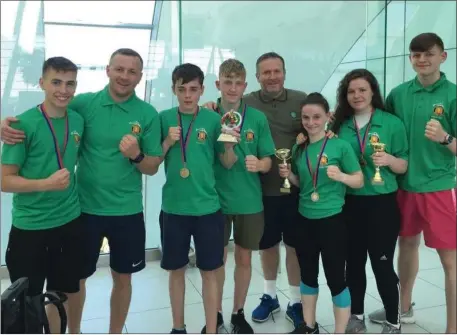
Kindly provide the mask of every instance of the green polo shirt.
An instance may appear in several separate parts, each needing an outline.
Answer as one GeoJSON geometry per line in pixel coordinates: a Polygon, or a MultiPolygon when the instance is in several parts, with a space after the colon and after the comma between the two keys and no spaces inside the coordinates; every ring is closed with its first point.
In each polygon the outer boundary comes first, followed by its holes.
{"type": "MultiPolygon", "coordinates": [[[[267,96],[260,91],[253,92],[243,97],[243,101],[250,106],[264,113],[267,118],[276,149],[284,148],[291,149],[296,142],[296,138],[301,131],[302,127],[301,122],[301,113],[300,106],[307,96],[304,92],[288,89],[284,89],[281,95],[275,98],[267,96]]],[[[279,165],[283,162],[277,158],[273,160],[272,167],[268,173],[261,175],[262,192],[264,196],[274,196],[285,195],[279,191],[284,181],[279,175],[279,165]]],[[[298,192],[298,189],[292,186],[292,193],[298,192]]]]}
{"type": "MultiPolygon", "coordinates": [[[[397,174],[391,171],[389,167],[381,167],[380,172],[384,181],[384,185],[372,185],[372,181],[375,171],[375,166],[371,157],[374,152],[370,143],[375,142],[384,143],[386,146],[385,151],[395,157],[408,160],[408,145],[405,127],[399,118],[394,115],[384,111],[376,109],[372,119],[371,126],[367,135],[364,154],[363,156],[367,164],[361,168],[364,175],[364,187],[360,189],[356,189],[348,188],[347,193],[354,195],[374,195],[391,193],[397,191],[398,187],[397,178],[397,174]]],[[[353,149],[357,157],[361,158],[361,152],[355,127],[352,117],[343,123],[338,134],[339,138],[348,142],[353,149]]],[[[360,137],[362,140],[368,125],[365,125],[360,131],[360,137]]]]}
{"type": "MultiPolygon", "coordinates": [[[[343,173],[352,174],[361,170],[356,154],[348,142],[337,138],[333,138],[328,140],[323,152],[319,169],[317,183],[317,191],[320,198],[316,203],[311,200],[311,194],[314,192],[312,174],[310,174],[307,164],[305,150],[299,150],[297,145],[294,146],[292,152],[292,171],[299,177],[300,185],[299,210],[300,214],[305,217],[311,219],[319,219],[332,216],[341,212],[345,201],[346,185],[340,182],[336,182],[327,176],[327,167],[331,165],[337,166],[343,173]]],[[[324,139],[308,145],[308,150],[307,148],[313,174],[315,173],[318,159],[324,139]]]]}
{"type": "Polygon", "coordinates": [[[433,118],[440,122],[444,130],[456,137],[456,85],[447,80],[445,74],[441,73],[440,79],[432,85],[424,88],[416,78],[404,83],[393,89],[386,99],[386,108],[391,111],[401,119],[405,125],[409,144],[409,163],[407,173],[399,180],[401,188],[407,191],[420,193],[441,191],[456,188],[456,158],[450,150],[443,145],[427,139],[424,134],[427,122],[433,118]]]}
{"type": "MultiPolygon", "coordinates": [[[[216,175],[216,185],[220,199],[222,210],[224,214],[253,214],[263,211],[262,192],[260,181],[260,173],[247,172],[245,160],[247,155],[253,155],[260,159],[266,157],[271,156],[275,154],[275,148],[268,123],[267,119],[263,113],[251,107],[247,106],[244,116],[244,122],[240,134],[240,143],[235,146],[234,150],[238,159],[231,169],[226,169],[218,159],[215,169],[216,175]]],[[[238,111],[242,115],[244,108],[243,102],[238,111]]],[[[220,110],[221,116],[225,113],[221,108],[220,110]]]]}
{"type": "MultiPolygon", "coordinates": [[[[216,160],[219,160],[219,154],[224,152],[224,146],[222,142],[216,142],[221,132],[220,116],[215,112],[201,107],[191,127],[186,149],[187,167],[191,174],[186,178],[180,177],[180,170],[184,167],[182,159],[181,145],[179,140],[170,148],[165,157],[165,169],[166,181],[162,190],[162,210],[167,213],[179,215],[200,216],[210,214],[220,210],[220,204],[215,184],[216,184],[214,169],[216,160]]],[[[162,142],[167,137],[169,128],[178,126],[178,107],[160,112],[160,116],[162,128],[162,142]]],[[[194,115],[181,113],[183,138],[185,139],[194,115]]]]}
{"type": "MultiPolygon", "coordinates": [[[[29,230],[42,230],[61,226],[77,218],[81,212],[74,172],[77,160],[80,143],[84,130],[84,122],[81,116],[68,108],[68,120],[69,128],[67,145],[63,157],[63,164],[70,174],[70,183],[67,189],[59,191],[17,193],[13,195],[12,225],[20,229],[29,230]]],[[[26,137],[23,142],[13,145],[4,144],[2,152],[2,165],[15,165],[19,167],[18,175],[26,179],[45,179],[49,177],[59,169],[53,136],[47,122],[38,108],[35,107],[17,116],[19,122],[13,123],[12,127],[23,131],[26,137]]],[[[65,118],[50,118],[54,129],[60,150],[63,153],[66,123],[65,118]]]]}
{"type": "Polygon", "coordinates": [[[136,95],[132,95],[128,100],[122,103],[116,103],[109,94],[108,87],[98,92],[81,94],[73,99],[70,106],[84,118],[85,124],[85,134],[81,146],[81,154],[77,171],[78,186],[82,211],[87,214],[109,216],[120,216],[136,214],[143,211],[142,180],[142,173],[119,151],[119,144],[124,135],[130,134],[137,137],[142,152],[148,156],[162,156],[160,119],[155,108],[149,104],[139,99],[136,95]]]}

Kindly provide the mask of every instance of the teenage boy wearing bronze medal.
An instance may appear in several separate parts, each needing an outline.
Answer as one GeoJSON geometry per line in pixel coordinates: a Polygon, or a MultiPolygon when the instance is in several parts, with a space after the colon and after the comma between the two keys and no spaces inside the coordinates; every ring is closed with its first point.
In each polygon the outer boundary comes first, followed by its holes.
{"type": "Polygon", "coordinates": [[[359,333],[367,331],[364,315],[364,301],[367,280],[365,270],[368,255],[376,279],[378,290],[386,311],[387,320],[384,324],[383,333],[400,333],[399,280],[394,268],[394,253],[400,229],[401,216],[397,200],[397,176],[405,173],[408,165],[408,143],[404,124],[397,116],[385,111],[384,105],[378,82],[372,73],[364,69],[357,69],[350,72],[341,80],[338,90],[338,106],[335,112],[335,120],[331,128],[340,139],[348,142],[360,160],[364,177],[364,186],[359,189],[347,189],[346,202],[343,211],[348,229],[347,283],[351,294],[351,316],[347,329],[347,333],[359,333]],[[376,146],[385,147],[381,152],[376,152],[376,146]],[[375,174],[378,169],[381,180],[375,174]]]}
{"type": "MultiPolygon", "coordinates": [[[[219,159],[226,168],[230,168],[236,161],[233,147],[236,143],[223,143],[217,141],[221,131],[221,118],[216,112],[197,106],[204,89],[204,74],[198,66],[188,63],[177,66],[172,73],[172,89],[178,100],[178,106],[160,113],[162,132],[162,145],[164,156],[166,181],[162,190],[163,229],[162,234],[162,268],[169,271],[170,299],[172,308],[173,322],[172,333],[186,333],[184,318],[185,270],[189,260],[189,252],[191,236],[194,240],[197,261],[196,266],[201,270],[203,297],[207,333],[217,333],[218,288],[216,278],[216,270],[223,266],[224,246],[224,227],[225,223],[216,189],[214,170],[215,162],[219,159]]],[[[231,134],[238,140],[240,134],[234,130],[231,134]]]]}
{"type": "Polygon", "coordinates": [[[316,320],[316,308],[318,293],[318,280],[319,258],[321,253],[327,282],[333,298],[335,319],[335,333],[344,333],[350,316],[350,310],[351,298],[346,284],[345,273],[347,241],[346,226],[343,219],[342,210],[347,187],[356,188],[363,188],[363,177],[357,157],[350,145],[346,142],[336,137],[331,138],[327,136],[325,128],[330,116],[328,102],[320,93],[311,93],[304,101],[301,110],[303,133],[307,135],[307,140],[299,145],[295,145],[292,150],[292,161],[290,165],[280,164],[280,177],[287,178],[300,189],[299,211],[301,215],[301,220],[295,224],[295,234],[297,239],[296,250],[301,272],[301,282],[300,286],[304,320],[292,333],[318,333],[319,329],[316,320]]]}
{"type": "MultiPolygon", "coordinates": [[[[75,93],[77,85],[77,66],[68,59],[61,57],[52,57],[44,62],[39,83],[45,94],[44,102],[18,115],[16,123],[11,126],[23,132],[25,138],[20,144],[3,144],[1,172],[2,192],[13,193],[12,225],[5,258],[10,277],[12,283],[23,276],[29,279],[27,294],[34,303],[40,304],[45,281],[47,291],[63,292],[68,298],[65,308],[69,317],[69,333],[73,333],[78,326],[74,318],[74,312],[79,304],[80,276],[83,266],[83,259],[82,255],[85,231],[81,221],[81,210],[75,178],[75,168],[79,153],[80,143],[84,130],[84,119],[68,106],[75,93]]],[[[60,328],[60,319],[56,309],[54,307],[46,309],[51,332],[58,333],[60,328]]]]}

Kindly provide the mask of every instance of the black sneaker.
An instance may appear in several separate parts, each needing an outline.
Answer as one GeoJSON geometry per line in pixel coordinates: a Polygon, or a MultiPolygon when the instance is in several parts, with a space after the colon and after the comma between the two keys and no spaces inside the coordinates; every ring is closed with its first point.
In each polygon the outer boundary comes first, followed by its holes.
{"type": "Polygon", "coordinates": [[[175,329],[173,328],[170,333],[171,334],[187,334],[187,332],[185,328],[183,329],[175,329]]]}
{"type": "MultiPolygon", "coordinates": [[[[222,327],[224,326],[224,322],[222,313],[220,312],[218,312],[217,317],[217,330],[222,327]]],[[[206,325],[202,328],[201,333],[202,334],[206,334],[206,325]]]]}
{"type": "Polygon", "coordinates": [[[311,328],[306,325],[306,323],[302,323],[296,327],[290,334],[319,334],[319,327],[317,323],[316,322],[314,328],[311,328]]]}
{"type": "Polygon", "coordinates": [[[239,309],[241,310],[238,310],[237,314],[232,314],[231,319],[232,333],[237,334],[254,334],[254,331],[250,324],[246,321],[243,309],[239,309]]]}

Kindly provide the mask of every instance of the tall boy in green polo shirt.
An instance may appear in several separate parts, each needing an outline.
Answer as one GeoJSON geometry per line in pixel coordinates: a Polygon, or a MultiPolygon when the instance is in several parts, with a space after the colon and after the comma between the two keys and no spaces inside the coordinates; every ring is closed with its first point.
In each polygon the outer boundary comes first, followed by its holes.
{"type": "MultiPolygon", "coordinates": [[[[54,57],[44,61],[40,85],[46,94],[44,102],[17,116],[18,122],[13,126],[25,133],[25,140],[19,144],[4,144],[2,155],[2,192],[14,193],[12,216],[12,225],[6,255],[6,262],[12,284],[21,277],[26,277],[30,280],[27,295],[40,301],[45,281],[47,282],[47,291],[63,292],[68,296],[69,308],[69,332],[74,333],[72,313],[78,302],[76,294],[79,290],[79,282],[83,264],[81,255],[84,247],[84,231],[80,216],[81,212],[74,172],[84,128],[84,122],[81,116],[67,107],[76,90],[77,67],[74,63],[64,57],[54,57]]],[[[51,332],[55,333],[59,332],[61,321],[55,307],[47,309],[51,332]]]]}
{"type": "Polygon", "coordinates": [[[204,74],[200,68],[192,64],[183,64],[175,68],[172,75],[173,91],[177,97],[179,106],[160,113],[166,181],[162,191],[162,212],[163,219],[162,244],[163,252],[161,266],[170,272],[170,296],[173,318],[172,333],[186,333],[184,318],[185,272],[187,263],[191,236],[194,240],[197,261],[196,265],[200,270],[203,282],[202,286],[207,333],[216,333],[217,327],[218,288],[215,271],[223,265],[224,245],[224,221],[216,188],[214,169],[217,160],[221,161],[225,168],[231,168],[237,159],[233,150],[234,143],[223,144],[217,140],[221,132],[220,115],[197,105],[203,92],[204,74]]]}
{"type": "MultiPolygon", "coordinates": [[[[263,235],[264,225],[264,220],[260,174],[268,172],[271,166],[271,156],[275,154],[275,148],[269,127],[267,119],[263,113],[245,104],[242,97],[247,85],[245,67],[240,61],[233,59],[228,59],[221,64],[219,71],[219,78],[215,85],[221,92],[221,98],[218,102],[217,112],[222,116],[231,110],[237,111],[241,117],[241,124],[239,125],[240,143],[233,147],[238,160],[229,171],[219,163],[216,167],[216,184],[225,220],[225,246],[228,245],[233,223],[235,248],[235,286],[234,303],[231,320],[232,332],[244,334],[255,333],[245,318],[243,309],[250,282],[252,269],[251,264],[252,250],[259,250],[260,241],[263,235]]],[[[224,267],[218,272],[219,300],[218,326],[223,325],[222,308],[223,287],[225,278],[224,267]]],[[[224,263],[227,255],[227,246],[224,252],[224,263]]]]}
{"type": "MultiPolygon", "coordinates": [[[[401,294],[402,322],[411,323],[415,321],[412,306],[412,290],[418,270],[418,247],[420,243],[420,235],[423,230],[425,243],[428,247],[436,249],[442,262],[445,274],[445,286],[447,306],[447,333],[456,333],[456,208],[455,204],[456,170],[456,85],[448,81],[444,73],[440,72],[440,66],[447,58],[442,39],[434,33],[424,33],[413,38],[410,44],[410,60],[417,77],[394,88],[387,98],[385,106],[401,119],[405,123],[409,144],[409,164],[407,172],[400,180],[398,199],[402,217],[402,226],[400,231],[399,276],[402,289],[401,294]]],[[[370,321],[383,322],[386,316],[383,309],[369,315],[370,321]]]]}

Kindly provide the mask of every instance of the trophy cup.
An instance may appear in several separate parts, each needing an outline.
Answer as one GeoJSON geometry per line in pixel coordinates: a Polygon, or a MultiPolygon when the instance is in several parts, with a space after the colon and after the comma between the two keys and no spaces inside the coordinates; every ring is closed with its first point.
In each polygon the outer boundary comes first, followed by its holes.
{"type": "MultiPolygon", "coordinates": [[[[242,122],[242,118],[241,114],[234,110],[230,110],[230,111],[226,113],[222,116],[221,121],[222,129],[229,132],[233,131],[236,128],[240,127],[240,126],[242,122]]],[[[225,132],[221,133],[217,140],[219,142],[234,143],[238,143],[237,138],[233,135],[229,133],[223,133],[225,132]]]]}
{"type": "MultiPolygon", "coordinates": [[[[383,185],[384,183],[384,181],[381,176],[380,171],[380,167],[378,166],[376,166],[375,173],[372,179],[372,184],[375,185],[383,185]]],[[[371,145],[374,152],[384,152],[385,148],[385,144],[384,143],[375,142],[371,143],[371,145]]]]}
{"type": "MultiPolygon", "coordinates": [[[[281,160],[283,164],[287,164],[287,159],[288,161],[291,157],[291,153],[290,149],[277,149],[275,153],[276,157],[281,160]]],[[[282,193],[290,193],[290,190],[291,186],[289,181],[286,177],[280,189],[281,194],[282,193]]]]}

